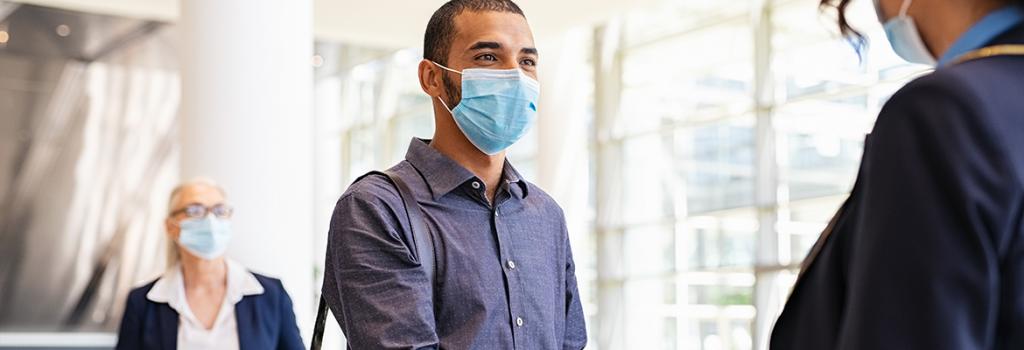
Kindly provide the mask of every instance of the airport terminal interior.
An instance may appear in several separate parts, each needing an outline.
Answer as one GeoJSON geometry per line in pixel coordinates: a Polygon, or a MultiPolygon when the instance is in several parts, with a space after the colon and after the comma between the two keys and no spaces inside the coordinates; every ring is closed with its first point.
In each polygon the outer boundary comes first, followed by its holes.
{"type": "MultiPolygon", "coordinates": [[[[112,349],[128,291],[161,275],[167,260],[164,226],[169,191],[189,169],[209,168],[236,208],[236,239],[227,254],[256,270],[281,279],[292,298],[302,335],[308,341],[319,295],[330,214],[343,190],[362,174],[402,161],[411,138],[432,136],[434,106],[417,81],[425,23],[442,1],[267,0],[256,6],[241,0],[0,0],[0,349],[112,349]],[[247,68],[247,74],[217,74],[224,65],[247,68]],[[300,62],[299,69],[266,69],[275,62],[300,62]],[[210,35],[233,45],[211,45],[210,35]]],[[[566,214],[589,336],[589,349],[648,349],[761,350],[797,276],[801,261],[853,186],[866,136],[882,104],[900,87],[929,68],[903,62],[889,48],[870,1],[853,2],[852,20],[870,39],[860,52],[836,33],[832,14],[820,11],[815,0],[521,0],[540,51],[539,75],[542,88],[537,126],[508,151],[511,164],[560,203],[566,214]]],[[[343,334],[329,326],[324,348],[344,349],[343,334]]]]}

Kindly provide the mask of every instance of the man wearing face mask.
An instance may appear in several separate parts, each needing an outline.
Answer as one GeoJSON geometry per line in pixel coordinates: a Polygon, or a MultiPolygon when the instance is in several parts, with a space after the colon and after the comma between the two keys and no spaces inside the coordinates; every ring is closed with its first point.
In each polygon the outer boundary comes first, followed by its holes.
{"type": "Polygon", "coordinates": [[[296,323],[291,300],[279,280],[250,272],[240,264],[223,256],[233,235],[230,222],[233,210],[226,202],[223,190],[211,181],[199,178],[180,185],[172,191],[166,227],[169,245],[169,268],[162,278],[130,292],[120,328],[117,349],[208,349],[212,350],[251,349],[304,349],[296,323]]]}
{"type": "Polygon", "coordinates": [[[519,7],[510,0],[451,0],[438,9],[427,25],[419,78],[423,91],[433,99],[435,128],[433,140],[412,139],[404,161],[390,169],[410,189],[414,203],[403,203],[403,197],[386,175],[369,175],[355,182],[337,203],[330,229],[323,295],[353,349],[582,349],[586,342],[584,319],[574,273],[575,269],[562,210],[546,193],[524,179],[506,159],[506,149],[520,139],[535,122],[540,87],[537,81],[538,54],[528,22],[519,7]],[[433,249],[418,255],[415,239],[430,239],[433,249]],[[422,208],[422,217],[409,219],[411,206],[422,208]],[[427,232],[411,230],[420,222],[427,232]]]}
{"type": "MultiPolygon", "coordinates": [[[[1024,0],[876,0],[876,8],[895,52],[908,61],[938,66],[934,72],[908,84],[886,103],[868,140],[858,179],[849,198],[812,249],[771,337],[771,348],[791,350],[817,349],[1024,349],[1024,55],[1024,0]]],[[[845,34],[857,35],[842,12],[851,0],[824,0],[823,5],[840,8],[840,27],[845,34]]]]}

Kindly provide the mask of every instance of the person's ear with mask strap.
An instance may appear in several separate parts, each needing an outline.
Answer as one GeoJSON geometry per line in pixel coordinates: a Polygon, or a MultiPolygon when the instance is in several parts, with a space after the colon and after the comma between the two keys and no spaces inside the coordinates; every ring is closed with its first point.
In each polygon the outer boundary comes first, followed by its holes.
{"type": "Polygon", "coordinates": [[[937,60],[927,47],[922,36],[912,17],[908,16],[908,12],[914,0],[904,0],[897,16],[886,20],[881,8],[880,0],[874,0],[874,5],[880,22],[884,23],[884,29],[887,37],[895,53],[900,57],[908,62],[933,66],[937,65],[937,60]]]}

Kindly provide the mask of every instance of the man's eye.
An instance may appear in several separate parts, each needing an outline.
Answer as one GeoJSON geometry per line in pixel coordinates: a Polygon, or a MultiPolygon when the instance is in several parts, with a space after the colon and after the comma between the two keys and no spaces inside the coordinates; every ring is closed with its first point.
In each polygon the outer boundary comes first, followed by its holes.
{"type": "Polygon", "coordinates": [[[497,57],[492,54],[485,54],[480,56],[476,59],[482,60],[491,61],[497,61],[497,57]]]}
{"type": "Polygon", "coordinates": [[[521,64],[527,66],[536,66],[536,61],[532,59],[525,59],[521,61],[521,64]]]}

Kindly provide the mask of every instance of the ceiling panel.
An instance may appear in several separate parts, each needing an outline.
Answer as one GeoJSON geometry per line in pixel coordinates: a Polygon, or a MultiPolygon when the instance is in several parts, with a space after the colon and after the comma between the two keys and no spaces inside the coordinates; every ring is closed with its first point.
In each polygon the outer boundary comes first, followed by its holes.
{"type": "MultiPolygon", "coordinates": [[[[319,40],[342,41],[355,44],[394,47],[419,46],[423,31],[430,16],[444,1],[440,0],[378,0],[374,1],[356,0],[315,0],[315,32],[319,40]]],[[[566,29],[604,19],[632,8],[647,6],[658,0],[522,0],[518,2],[525,11],[538,38],[560,33],[566,29]]],[[[178,17],[179,0],[16,0],[20,2],[66,9],[134,18],[172,22],[178,17]]]]}

